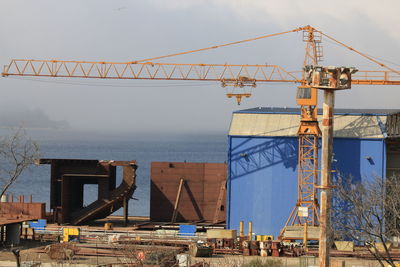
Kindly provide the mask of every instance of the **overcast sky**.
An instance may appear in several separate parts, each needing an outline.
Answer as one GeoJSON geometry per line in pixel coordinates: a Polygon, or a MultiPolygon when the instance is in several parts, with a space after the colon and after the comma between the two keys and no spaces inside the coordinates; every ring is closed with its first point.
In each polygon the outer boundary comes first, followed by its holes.
{"type": "MultiPolygon", "coordinates": [[[[0,19],[0,63],[5,66],[12,58],[29,59],[90,60],[107,61],[130,61],[219,44],[292,29],[309,24],[366,53],[400,65],[400,33],[398,29],[400,22],[400,0],[367,1],[351,0],[322,1],[266,0],[107,0],[1,0],[0,19]]],[[[254,89],[252,98],[244,100],[241,106],[237,106],[234,100],[225,98],[226,91],[217,83],[178,81],[173,82],[92,80],[48,78],[0,78],[0,112],[6,112],[13,116],[12,110],[39,110],[54,121],[65,121],[75,129],[129,132],[227,132],[233,110],[262,106],[280,106],[295,107],[295,84],[260,84],[254,89]]],[[[277,64],[289,70],[300,70],[304,54],[304,46],[301,33],[293,33],[286,36],[263,40],[197,54],[165,59],[160,62],[185,63],[277,64]]],[[[399,108],[400,86],[354,86],[352,90],[337,92],[336,107],[353,108],[399,108]]],[[[323,38],[325,60],[322,65],[343,65],[372,70],[378,68],[374,65],[323,38]]],[[[395,69],[400,69],[399,65],[392,65],[395,69]]]]}

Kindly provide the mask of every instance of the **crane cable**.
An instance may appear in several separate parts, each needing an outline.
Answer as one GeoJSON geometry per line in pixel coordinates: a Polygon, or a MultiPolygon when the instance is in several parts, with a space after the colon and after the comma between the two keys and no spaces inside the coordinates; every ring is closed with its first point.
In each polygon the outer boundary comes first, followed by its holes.
{"type": "Polygon", "coordinates": [[[339,44],[356,53],[379,65],[380,66],[389,70],[400,75],[400,71],[398,71],[384,64],[370,56],[355,49],[354,48],[347,45],[328,35],[320,31],[315,29],[315,31],[326,37],[331,40],[339,44]]]}
{"type": "Polygon", "coordinates": [[[214,49],[227,46],[239,44],[247,42],[253,41],[270,37],[277,36],[293,32],[296,32],[304,30],[304,27],[300,27],[292,30],[283,32],[266,35],[261,36],[253,38],[237,41],[229,43],[222,44],[204,48],[193,50],[177,53],[161,56],[150,58],[129,62],[131,64],[135,64],[137,63],[150,61],[170,57],[181,55],[198,52],[208,50],[214,49]]]}
{"type": "MultiPolygon", "coordinates": [[[[266,38],[271,37],[282,35],[293,32],[297,32],[308,29],[311,26],[304,26],[306,27],[301,27],[291,30],[283,32],[265,35],[253,38],[222,44],[204,48],[166,55],[129,62],[131,64],[135,64],[137,63],[150,61],[170,57],[182,55],[204,51],[223,47],[233,45],[239,44],[266,38]]],[[[314,28],[312,29],[317,32],[331,40],[348,49],[364,57],[380,66],[400,75],[400,71],[398,71],[392,68],[377,60],[373,57],[361,52],[356,49],[351,47],[324,33],[314,28]]]]}

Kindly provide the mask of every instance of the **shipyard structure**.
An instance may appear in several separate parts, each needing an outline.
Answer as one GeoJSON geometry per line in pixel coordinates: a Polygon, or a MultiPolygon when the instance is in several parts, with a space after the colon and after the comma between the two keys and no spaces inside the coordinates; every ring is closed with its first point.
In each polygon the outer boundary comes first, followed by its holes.
{"type": "MultiPolygon", "coordinates": [[[[272,235],[276,238],[290,215],[297,201],[298,149],[298,138],[297,133],[299,126],[300,114],[298,108],[254,108],[238,111],[233,113],[228,139],[227,211],[227,228],[239,230],[241,220],[247,226],[246,222],[253,221],[252,231],[258,235],[272,235]]],[[[376,177],[386,178],[400,173],[400,110],[370,109],[336,109],[334,117],[334,138],[332,163],[333,169],[332,179],[334,183],[338,178],[349,179],[354,183],[360,181],[370,180],[376,177]]],[[[319,110],[319,117],[323,114],[319,110]]]]}

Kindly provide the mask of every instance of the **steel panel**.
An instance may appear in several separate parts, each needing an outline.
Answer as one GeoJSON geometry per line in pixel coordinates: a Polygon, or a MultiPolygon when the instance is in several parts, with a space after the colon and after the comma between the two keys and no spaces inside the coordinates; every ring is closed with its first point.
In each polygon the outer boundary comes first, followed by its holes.
{"type": "MultiPolygon", "coordinates": [[[[150,212],[150,217],[152,221],[171,221],[174,205],[177,195],[180,179],[186,180],[182,190],[177,219],[178,222],[204,220],[209,223],[213,220],[222,181],[226,181],[226,176],[227,168],[225,163],[194,163],[172,162],[152,162],[151,167],[151,189],[150,212]]],[[[220,220],[225,220],[225,210],[219,216],[220,220]]],[[[224,196],[222,202],[225,207],[226,196],[224,196]]]]}
{"type": "MultiPolygon", "coordinates": [[[[248,221],[253,221],[253,231],[259,235],[272,235],[276,236],[284,225],[297,200],[297,154],[298,142],[297,137],[250,137],[230,136],[229,141],[229,147],[227,205],[227,224],[229,229],[239,230],[239,221],[244,220],[246,229],[248,221]]],[[[384,139],[334,138],[334,161],[333,166],[338,172],[334,173],[334,180],[340,172],[346,177],[351,177],[354,181],[363,179],[368,180],[376,176],[384,177],[385,163],[386,159],[384,139]]]]}

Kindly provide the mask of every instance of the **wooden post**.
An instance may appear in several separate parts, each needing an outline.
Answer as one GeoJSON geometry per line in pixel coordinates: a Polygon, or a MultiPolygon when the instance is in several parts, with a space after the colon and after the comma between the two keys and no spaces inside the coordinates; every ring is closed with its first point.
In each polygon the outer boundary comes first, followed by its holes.
{"type": "Polygon", "coordinates": [[[181,197],[182,187],[183,189],[184,179],[182,178],[181,177],[180,182],[178,189],[177,195],[175,200],[173,213],[172,216],[171,223],[175,223],[176,221],[179,205],[181,197]]]}
{"type": "Polygon", "coordinates": [[[216,204],[216,209],[214,215],[213,222],[214,224],[218,223],[218,221],[221,209],[223,198],[225,194],[226,188],[226,181],[222,181],[221,184],[219,195],[216,204]]]}
{"type": "Polygon", "coordinates": [[[324,90],[323,116],[322,127],[322,148],[321,171],[320,202],[321,200],[320,211],[320,218],[319,254],[319,267],[329,267],[329,254],[331,243],[330,214],[331,194],[330,190],[331,180],[331,167],[333,151],[333,120],[334,112],[333,114],[334,106],[334,90],[324,90]]]}

